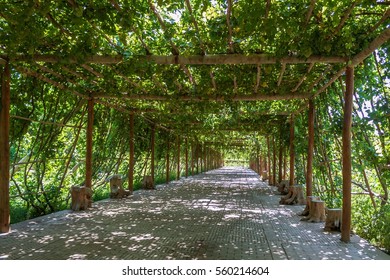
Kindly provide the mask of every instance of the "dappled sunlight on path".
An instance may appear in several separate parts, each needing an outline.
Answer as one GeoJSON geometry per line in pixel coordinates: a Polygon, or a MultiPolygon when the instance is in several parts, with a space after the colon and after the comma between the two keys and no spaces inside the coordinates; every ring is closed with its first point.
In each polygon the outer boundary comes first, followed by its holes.
{"type": "Polygon", "coordinates": [[[303,206],[287,206],[278,204],[279,196],[250,169],[226,167],[202,174],[172,182],[168,185],[159,185],[155,191],[140,190],[123,200],[105,200],[94,203],[92,208],[82,212],[63,211],[13,225],[11,233],[0,235],[0,259],[390,259],[390,257],[357,236],[353,236],[350,244],[339,242],[340,234],[323,232],[323,223],[317,224],[302,222],[296,214],[302,210],[303,206]]]}

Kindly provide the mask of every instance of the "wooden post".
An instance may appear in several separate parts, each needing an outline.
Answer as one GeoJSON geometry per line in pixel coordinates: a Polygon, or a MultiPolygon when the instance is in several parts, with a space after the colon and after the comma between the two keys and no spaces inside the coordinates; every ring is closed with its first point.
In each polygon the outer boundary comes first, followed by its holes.
{"type": "Polygon", "coordinates": [[[272,140],[273,144],[273,184],[271,185],[275,186],[277,184],[276,181],[276,140],[274,135],[272,140]]]}
{"type": "Polygon", "coordinates": [[[200,167],[200,173],[204,172],[203,171],[203,156],[202,149],[202,145],[200,145],[198,144],[199,157],[200,167]]]}
{"type": "Polygon", "coordinates": [[[258,161],[259,159],[259,174],[261,178],[263,173],[263,167],[264,169],[263,164],[263,158],[261,154],[261,150],[260,152],[259,157],[258,161]]]}
{"type": "Polygon", "coordinates": [[[134,182],[134,114],[130,114],[130,130],[129,137],[130,143],[129,141],[130,149],[129,162],[128,181],[128,189],[131,195],[132,192],[133,194],[133,189],[134,185],[133,180],[134,182]]]}
{"type": "Polygon", "coordinates": [[[292,186],[294,185],[295,167],[295,156],[294,137],[294,115],[291,115],[290,128],[290,175],[289,182],[290,186],[292,186]]]}
{"type": "Polygon", "coordinates": [[[267,136],[267,144],[268,160],[267,168],[268,178],[268,184],[270,184],[271,178],[271,162],[270,145],[269,136],[267,136]]]}
{"type": "Polygon", "coordinates": [[[344,242],[350,242],[351,222],[351,179],[352,181],[351,172],[351,168],[352,163],[351,156],[351,138],[352,116],[353,103],[354,81],[354,67],[347,67],[346,74],[346,90],[344,100],[345,104],[344,109],[344,119],[343,123],[342,144],[342,159],[343,167],[342,165],[343,183],[343,197],[342,216],[341,239],[344,242]]]}
{"type": "Polygon", "coordinates": [[[9,63],[7,62],[4,67],[1,77],[1,96],[0,119],[0,233],[4,233],[9,232],[10,228],[10,217],[9,186],[10,174],[9,176],[10,162],[9,131],[10,121],[10,85],[11,77],[9,63]]]}
{"type": "Polygon", "coordinates": [[[256,169],[256,173],[261,174],[260,169],[259,159],[260,155],[259,157],[260,152],[259,150],[259,146],[257,146],[256,149],[256,157],[255,159],[256,163],[255,161],[256,169]]]}
{"type": "Polygon", "coordinates": [[[314,100],[310,98],[309,102],[308,123],[308,150],[307,163],[306,184],[306,195],[308,196],[312,196],[313,171],[313,167],[314,145],[314,121],[315,115],[314,100]]]}
{"type": "Polygon", "coordinates": [[[283,160],[283,166],[284,164],[283,171],[283,180],[286,180],[287,172],[287,148],[285,148],[283,152],[284,155],[283,160]]]}
{"type": "Polygon", "coordinates": [[[166,183],[168,184],[170,180],[170,160],[169,162],[170,144],[169,137],[168,135],[167,141],[167,145],[166,162],[166,183]]]}
{"type": "Polygon", "coordinates": [[[188,177],[188,140],[186,137],[185,142],[185,177],[188,177]]]}
{"type": "Polygon", "coordinates": [[[282,138],[280,138],[279,143],[279,158],[278,162],[279,166],[278,175],[278,183],[280,183],[281,182],[283,178],[282,179],[283,175],[283,169],[282,171],[283,165],[283,151],[282,138]]]}
{"type": "Polygon", "coordinates": [[[152,185],[154,188],[155,184],[155,127],[153,124],[151,132],[151,173],[152,185]]]}
{"type": "Polygon", "coordinates": [[[194,151],[194,144],[195,143],[191,142],[191,176],[195,175],[194,174],[194,156],[195,158],[194,151]]]}
{"type": "Polygon", "coordinates": [[[86,172],[85,187],[92,189],[92,154],[93,142],[92,144],[93,138],[93,133],[94,111],[94,102],[93,98],[89,98],[91,99],[88,99],[88,119],[87,124],[86,145],[86,172]]]}
{"type": "Polygon", "coordinates": [[[206,145],[204,145],[204,150],[203,148],[204,156],[204,168],[206,173],[208,170],[208,160],[207,155],[208,155],[207,151],[208,153],[208,147],[207,149],[206,145]]]}
{"type": "Polygon", "coordinates": [[[177,136],[177,169],[176,180],[179,180],[180,178],[181,173],[180,170],[180,138],[181,137],[177,136]]]}

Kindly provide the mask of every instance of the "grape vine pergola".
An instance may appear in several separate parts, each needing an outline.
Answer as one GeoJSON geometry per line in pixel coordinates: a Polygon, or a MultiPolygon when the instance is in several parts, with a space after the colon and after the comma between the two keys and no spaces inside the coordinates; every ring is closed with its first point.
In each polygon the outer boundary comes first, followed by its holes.
{"type": "Polygon", "coordinates": [[[130,130],[130,148],[129,189],[132,184],[134,159],[134,117],[141,117],[152,125],[152,140],[156,129],[189,139],[199,138],[208,139],[210,125],[205,120],[213,120],[213,141],[222,141],[227,147],[238,141],[236,137],[230,137],[232,130],[241,135],[255,132],[267,136],[270,132],[269,127],[276,126],[282,122],[290,122],[290,182],[294,180],[294,117],[300,114],[309,113],[309,141],[306,182],[307,196],[312,194],[312,167],[314,144],[314,106],[316,97],[327,92],[327,88],[345,73],[346,87],[344,99],[343,148],[343,213],[342,240],[348,242],[351,228],[351,132],[352,98],[354,90],[354,69],[378,48],[390,40],[388,1],[346,1],[310,0],[281,1],[265,0],[238,1],[230,0],[142,0],[69,0],[65,1],[33,0],[27,1],[5,0],[0,5],[0,62],[2,70],[2,94],[0,124],[0,232],[9,232],[9,171],[10,167],[9,134],[12,77],[34,77],[57,89],[88,103],[85,186],[92,188],[92,141],[95,103],[128,115],[130,130]]]}

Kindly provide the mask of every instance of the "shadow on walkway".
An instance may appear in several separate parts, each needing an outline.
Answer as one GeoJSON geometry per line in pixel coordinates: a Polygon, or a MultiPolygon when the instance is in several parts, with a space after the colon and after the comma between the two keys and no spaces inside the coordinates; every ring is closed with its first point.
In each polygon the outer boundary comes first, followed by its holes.
{"type": "Polygon", "coordinates": [[[173,182],[168,185],[159,185],[155,191],[139,190],[125,200],[105,200],[94,203],[93,207],[83,212],[63,211],[13,225],[11,233],[0,235],[0,259],[101,259],[276,259],[390,259],[390,256],[378,250],[357,236],[352,236],[352,243],[346,244],[339,241],[339,234],[323,233],[323,224],[313,224],[300,221],[296,214],[302,210],[303,206],[284,206],[278,204],[279,196],[275,195],[273,189],[260,181],[256,173],[248,169],[227,167],[173,182]]]}

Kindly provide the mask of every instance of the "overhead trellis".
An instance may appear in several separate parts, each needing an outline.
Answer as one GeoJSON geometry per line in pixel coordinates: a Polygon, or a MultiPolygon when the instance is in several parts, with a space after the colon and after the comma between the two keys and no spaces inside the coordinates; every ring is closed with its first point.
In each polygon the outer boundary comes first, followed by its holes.
{"type": "MultiPolygon", "coordinates": [[[[203,120],[207,119],[206,106],[213,112],[212,106],[202,104],[221,100],[229,107],[238,100],[241,111],[252,111],[246,101],[256,101],[256,107],[262,108],[264,101],[271,114],[299,112],[306,103],[295,99],[308,99],[320,93],[343,73],[347,64],[358,64],[377,47],[386,42],[390,36],[388,28],[389,11],[385,1],[264,1],[216,1],[193,0],[177,1],[91,1],[69,0],[65,1],[2,1],[0,25],[3,31],[0,35],[2,60],[12,62],[13,70],[25,75],[35,77],[60,89],[82,98],[94,97],[96,102],[127,112],[141,113],[153,121],[180,131],[184,127],[179,125],[184,119],[189,123],[202,121],[176,108],[191,102],[192,112],[201,111],[203,120]]],[[[232,114],[228,123],[235,122],[232,114]]],[[[254,117],[248,122],[253,123],[258,120],[254,117]]]]}
{"type": "MultiPolygon", "coordinates": [[[[325,92],[347,72],[345,106],[343,159],[350,168],[350,131],[353,89],[353,69],[378,48],[388,43],[390,36],[389,5],[387,1],[362,0],[358,1],[300,0],[289,1],[263,0],[242,1],[226,0],[141,0],[69,0],[65,1],[37,0],[26,1],[4,0],[0,5],[0,64],[4,65],[2,74],[3,108],[0,121],[9,125],[9,77],[26,77],[41,81],[45,85],[35,94],[48,95],[50,99],[58,93],[55,105],[43,109],[42,120],[35,120],[29,103],[35,100],[26,96],[16,97],[24,104],[12,118],[27,122],[31,121],[75,129],[76,143],[82,129],[86,129],[86,186],[90,188],[93,174],[92,161],[92,130],[95,114],[104,119],[103,110],[120,112],[121,116],[129,115],[130,131],[129,189],[132,184],[134,156],[134,115],[141,118],[152,127],[143,136],[151,146],[151,157],[154,158],[155,129],[160,129],[175,134],[178,148],[177,168],[180,175],[180,136],[193,140],[194,153],[204,154],[206,161],[209,146],[243,146],[253,144],[254,135],[267,135],[268,169],[271,163],[270,150],[273,149],[273,182],[276,175],[276,140],[282,153],[286,135],[290,132],[290,184],[294,179],[294,121],[297,115],[313,107],[313,99],[325,92]],[[72,123],[65,123],[71,117],[58,121],[53,113],[59,106],[60,100],[76,107],[68,115],[78,115],[72,123]],[[98,112],[94,111],[94,104],[98,104],[98,112]],[[87,114],[87,123],[82,121],[87,114]]],[[[345,223],[342,239],[349,240],[350,212],[344,218],[345,223]]],[[[351,173],[344,169],[345,194],[350,193],[351,173]]],[[[7,148],[8,136],[3,136],[0,145],[0,155],[9,155],[7,148]]],[[[124,145],[122,139],[115,146],[123,159],[124,145]]],[[[9,184],[9,177],[1,175],[1,185],[9,184]]],[[[102,134],[110,132],[111,127],[98,127],[102,134]]],[[[9,166],[0,159],[2,170],[9,170],[9,166]]],[[[350,211],[350,197],[346,197],[346,208],[350,211]]],[[[0,220],[5,221],[8,217],[0,212],[0,220]]],[[[307,158],[313,158],[313,144],[307,158]]],[[[2,135],[6,133],[8,127],[2,126],[2,135]]],[[[0,205],[6,205],[7,201],[1,201],[0,205]]],[[[154,163],[150,168],[154,174],[154,163]]],[[[167,156],[169,164],[169,147],[167,156]]]]}

